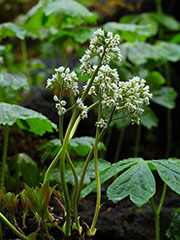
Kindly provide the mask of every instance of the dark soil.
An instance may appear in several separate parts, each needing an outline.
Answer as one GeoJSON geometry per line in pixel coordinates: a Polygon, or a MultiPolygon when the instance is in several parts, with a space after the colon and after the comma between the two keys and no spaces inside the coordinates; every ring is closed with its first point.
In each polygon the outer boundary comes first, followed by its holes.
{"type": "MultiPolygon", "coordinates": [[[[97,228],[98,230],[96,235],[93,239],[98,240],[100,239],[107,240],[111,239],[116,240],[155,240],[154,221],[154,216],[151,208],[149,204],[144,205],[142,208],[138,208],[127,198],[116,204],[113,204],[112,201],[108,201],[104,195],[102,198],[102,203],[104,203],[102,206],[97,224],[97,228]]],[[[172,196],[168,195],[166,198],[161,211],[160,221],[161,239],[165,240],[166,238],[165,234],[170,224],[172,217],[172,213],[179,207],[179,203],[180,197],[176,195],[172,196]]],[[[85,222],[90,223],[92,218],[95,205],[95,195],[90,195],[92,196],[87,199],[82,200],[80,204],[80,214],[85,222]]],[[[154,201],[158,202],[159,198],[154,201]]]]}
{"type": "MultiPolygon", "coordinates": [[[[93,240],[101,240],[99,239],[107,240],[111,239],[114,240],[155,240],[154,233],[154,217],[151,208],[149,204],[144,205],[142,208],[138,208],[127,198],[116,204],[113,203],[106,198],[105,194],[103,194],[102,199],[102,205],[99,217],[97,224],[97,232],[93,240]]],[[[161,239],[166,240],[165,234],[170,224],[173,215],[172,214],[179,206],[180,196],[174,195],[170,192],[166,198],[164,204],[162,208],[160,219],[161,239]]],[[[94,193],[88,197],[82,200],[81,201],[79,207],[79,213],[81,217],[81,220],[85,222],[90,225],[92,220],[95,206],[96,198],[96,194],[94,193]]],[[[36,230],[38,226],[33,214],[29,214],[26,221],[27,229],[24,231],[27,235],[36,230]]],[[[57,228],[53,228],[50,234],[56,239],[63,239],[63,236],[57,228]]],[[[11,230],[6,227],[6,235],[4,240],[17,239],[17,237],[12,234],[11,230]]],[[[57,216],[56,221],[58,221],[59,225],[62,226],[64,222],[64,218],[58,217],[57,216]]],[[[78,239],[77,231],[73,231],[73,240],[78,239]]],[[[159,202],[158,195],[155,199],[155,202],[159,202]]],[[[20,227],[21,220],[17,218],[20,227]]],[[[86,229],[85,224],[84,226],[84,231],[86,229]]]]}

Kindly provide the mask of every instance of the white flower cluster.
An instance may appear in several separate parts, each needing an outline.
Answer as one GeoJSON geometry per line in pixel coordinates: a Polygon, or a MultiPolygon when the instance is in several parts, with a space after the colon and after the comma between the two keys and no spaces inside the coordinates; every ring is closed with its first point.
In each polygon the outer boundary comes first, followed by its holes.
{"type": "Polygon", "coordinates": [[[47,80],[47,88],[50,87],[54,87],[55,82],[56,83],[59,83],[61,86],[62,84],[64,85],[63,87],[68,90],[71,90],[74,95],[75,96],[79,94],[78,85],[77,80],[78,82],[78,79],[76,74],[73,70],[71,73],[69,68],[66,68],[66,69],[62,66],[57,69],[55,69],[55,71],[56,73],[52,75],[52,78],[47,80]]]}
{"type": "Polygon", "coordinates": [[[99,85],[101,89],[102,95],[102,106],[105,107],[112,108],[117,102],[117,95],[118,89],[119,77],[118,73],[116,69],[112,69],[107,65],[102,65],[99,70],[98,74],[95,78],[95,79],[94,83],[99,85]]]}
{"type": "Polygon", "coordinates": [[[58,98],[56,94],[54,97],[54,101],[58,102],[57,104],[56,102],[56,107],[58,110],[58,115],[60,116],[65,114],[66,113],[66,109],[63,107],[68,103],[64,100],[61,100],[61,102],[58,98]]]}
{"type": "Polygon", "coordinates": [[[120,41],[119,35],[116,34],[113,38],[113,32],[108,32],[107,35],[104,32],[101,28],[97,29],[94,33],[94,37],[91,39],[89,49],[86,50],[84,56],[80,59],[81,65],[80,69],[82,70],[82,74],[92,74],[95,68],[93,66],[91,62],[91,60],[94,56],[103,57],[102,64],[108,64],[110,60],[121,61],[122,57],[119,46],[119,39],[120,41]]]}
{"type": "Polygon", "coordinates": [[[107,124],[105,120],[101,118],[99,122],[95,122],[97,123],[95,125],[99,128],[107,128],[107,124]]]}
{"type": "Polygon", "coordinates": [[[76,103],[81,112],[80,117],[81,115],[82,120],[83,119],[88,117],[88,107],[83,104],[85,103],[83,103],[81,98],[78,98],[76,101],[76,103]]]}
{"type": "MultiPolygon", "coordinates": [[[[90,89],[89,94],[97,95],[95,86],[99,86],[101,90],[102,97],[102,101],[101,103],[103,108],[107,108],[112,109],[113,105],[116,109],[116,111],[122,110],[127,112],[132,118],[132,123],[139,123],[139,116],[143,111],[143,105],[149,105],[149,99],[153,96],[149,91],[149,86],[145,85],[146,81],[138,77],[134,77],[128,81],[124,82],[125,81],[120,81],[118,73],[116,69],[112,69],[107,65],[102,65],[99,69],[97,76],[96,76],[92,86],[90,89]]],[[[87,87],[85,85],[84,89],[87,87]]]]}
{"type": "Polygon", "coordinates": [[[118,104],[117,109],[118,110],[125,110],[131,113],[133,118],[135,118],[131,121],[139,123],[139,114],[143,112],[143,105],[148,105],[149,103],[149,99],[152,98],[152,94],[149,91],[149,86],[144,84],[147,82],[143,79],[139,79],[141,78],[136,76],[126,82],[119,82],[118,99],[119,106],[118,104]]]}
{"type": "MultiPolygon", "coordinates": [[[[121,61],[122,56],[121,55],[119,47],[119,35],[115,35],[114,38],[112,31],[105,34],[102,29],[98,29],[94,34],[93,40],[91,38],[89,49],[85,50],[85,55],[80,59],[81,65],[82,74],[90,74],[91,76],[87,83],[83,88],[83,101],[87,95],[86,89],[88,86],[88,94],[93,96],[97,96],[100,92],[101,96],[101,100],[102,108],[108,108],[110,109],[115,108],[116,111],[125,111],[128,115],[132,117],[132,123],[139,123],[139,114],[143,112],[143,104],[149,105],[149,99],[153,96],[149,91],[149,86],[145,85],[146,81],[138,77],[134,77],[128,81],[120,81],[117,69],[110,68],[108,64],[110,60],[121,61]],[[92,63],[92,58],[96,56],[101,62],[101,66],[96,65],[92,63]],[[96,76],[92,76],[96,71],[98,69],[96,76]]],[[[52,78],[47,80],[47,87],[54,87],[55,83],[59,83],[61,85],[65,88],[72,91],[75,97],[79,94],[78,85],[77,81],[78,81],[77,75],[73,70],[71,73],[69,68],[65,68],[61,66],[57,69],[55,69],[55,73],[52,78]]],[[[76,101],[76,106],[80,111],[80,115],[82,119],[87,118],[88,114],[88,107],[84,105],[82,98],[78,97],[76,101]]],[[[56,106],[59,115],[63,115],[67,110],[63,107],[67,104],[64,100],[60,101],[57,96],[54,96],[54,100],[58,102],[56,106]]],[[[103,117],[100,121],[96,122],[96,126],[102,128],[106,128],[107,124],[103,117]]]]}

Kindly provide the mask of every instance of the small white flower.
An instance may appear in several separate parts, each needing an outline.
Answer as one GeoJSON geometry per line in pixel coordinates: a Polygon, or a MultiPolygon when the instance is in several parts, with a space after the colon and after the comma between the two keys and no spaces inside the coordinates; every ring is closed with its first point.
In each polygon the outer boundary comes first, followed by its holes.
{"type": "Polygon", "coordinates": [[[97,123],[95,125],[99,128],[107,128],[107,124],[105,120],[101,118],[99,122],[95,122],[97,123]]]}
{"type": "Polygon", "coordinates": [[[61,100],[60,102],[61,106],[64,106],[68,103],[64,100],[61,100]]]}
{"type": "Polygon", "coordinates": [[[58,115],[61,116],[65,114],[66,113],[66,109],[62,107],[62,109],[61,107],[58,111],[58,115]]]}
{"type": "Polygon", "coordinates": [[[61,109],[61,104],[59,103],[58,102],[55,106],[58,110],[61,109]]]}
{"type": "Polygon", "coordinates": [[[62,73],[63,72],[65,68],[62,66],[54,70],[58,73],[62,73]]]}
{"type": "Polygon", "coordinates": [[[59,100],[57,96],[58,95],[54,95],[53,99],[55,100],[53,101],[59,101],[59,100]]]}
{"type": "Polygon", "coordinates": [[[47,79],[47,83],[46,88],[50,87],[53,83],[54,81],[51,79],[47,79]]]}

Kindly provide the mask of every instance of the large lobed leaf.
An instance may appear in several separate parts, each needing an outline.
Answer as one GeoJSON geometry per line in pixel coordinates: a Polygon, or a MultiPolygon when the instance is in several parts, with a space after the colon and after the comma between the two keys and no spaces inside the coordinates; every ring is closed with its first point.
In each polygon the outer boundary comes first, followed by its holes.
{"type": "Polygon", "coordinates": [[[157,127],[158,125],[158,119],[157,117],[150,107],[146,106],[144,106],[144,111],[140,116],[140,120],[142,125],[149,129],[152,129],[152,127],[157,127]]]}
{"type": "MultiPolygon", "coordinates": [[[[139,158],[128,158],[130,159],[126,159],[113,164],[110,168],[108,168],[100,173],[100,180],[101,184],[102,184],[108,180],[112,177],[124,170],[135,164],[140,161],[143,161],[143,159],[139,158]]],[[[91,183],[86,187],[82,190],[81,194],[81,198],[83,198],[96,189],[96,181],[94,181],[91,183]]]]}
{"type": "Polygon", "coordinates": [[[5,87],[11,88],[15,90],[17,90],[23,88],[26,90],[29,90],[29,87],[26,76],[24,74],[18,73],[11,73],[3,72],[1,73],[0,74],[0,86],[5,87]]]}
{"type": "Polygon", "coordinates": [[[163,58],[169,61],[176,62],[180,60],[180,45],[173,43],[162,41],[158,41],[155,46],[158,53],[159,54],[159,58],[163,58]]]}
{"type": "Polygon", "coordinates": [[[54,14],[64,16],[68,16],[72,18],[93,18],[94,16],[95,15],[88,10],[88,9],[79,3],[73,0],[65,0],[57,1],[57,0],[53,2],[49,2],[49,4],[45,5],[44,10],[46,16],[51,15],[49,14],[54,14]]]}
{"type": "Polygon", "coordinates": [[[26,30],[24,28],[20,27],[17,25],[13,23],[7,22],[9,23],[6,23],[0,24],[0,37],[3,38],[8,37],[12,37],[16,36],[18,38],[22,40],[24,39],[26,34],[26,30]]]}
{"type": "Polygon", "coordinates": [[[147,26],[142,25],[130,24],[126,24],[114,22],[109,22],[105,24],[103,28],[107,31],[117,32],[118,31],[127,31],[139,34],[139,35],[143,35],[148,36],[149,34],[148,28],[150,28],[150,25],[145,25],[147,26]]]}
{"type": "Polygon", "coordinates": [[[162,25],[168,29],[172,31],[178,31],[180,28],[180,23],[173,17],[172,16],[160,13],[150,13],[150,15],[149,13],[150,17],[158,23],[162,25]]]}
{"type": "MultiPolygon", "coordinates": [[[[71,140],[68,146],[68,150],[74,150],[77,154],[78,155],[83,157],[87,156],[87,155],[93,146],[95,142],[95,138],[86,136],[82,136],[84,137],[79,137],[71,139],[71,140]]],[[[61,143],[59,139],[54,139],[52,140],[51,140],[42,145],[43,146],[38,147],[39,150],[46,149],[45,153],[42,156],[41,161],[44,162],[47,158],[47,157],[51,155],[53,157],[57,154],[61,147],[61,143]]],[[[106,149],[105,145],[101,142],[99,142],[98,146],[98,150],[106,150],[106,149]]]]}
{"type": "Polygon", "coordinates": [[[0,124],[6,125],[13,125],[15,122],[21,129],[25,129],[27,130],[35,133],[39,135],[43,135],[46,132],[53,132],[53,128],[57,129],[56,128],[56,125],[46,118],[46,117],[39,113],[30,109],[29,109],[16,105],[4,103],[2,103],[4,102],[0,103],[0,124]]]}
{"type": "Polygon", "coordinates": [[[166,28],[172,31],[178,31],[180,28],[180,23],[172,16],[161,13],[156,13],[152,12],[154,13],[144,13],[136,15],[127,15],[123,16],[120,20],[120,22],[125,23],[129,23],[142,24],[147,25],[145,24],[150,24],[155,28],[152,28],[152,31],[153,35],[157,34],[159,25],[163,25],[166,28]]]}
{"type": "Polygon", "coordinates": [[[154,165],[163,181],[174,191],[179,194],[180,194],[180,159],[178,159],[168,158],[170,159],[154,160],[150,162],[154,165]]]}
{"type": "Polygon", "coordinates": [[[72,0],[57,0],[55,1],[42,1],[37,4],[27,13],[25,22],[24,27],[27,31],[29,33],[35,38],[39,37],[42,39],[46,38],[50,34],[53,38],[55,40],[58,38],[65,36],[71,36],[77,41],[81,43],[88,39],[92,36],[92,31],[88,32],[87,29],[85,31],[80,29],[73,29],[73,25],[82,25],[82,21],[85,23],[95,23],[97,18],[95,14],[90,12],[88,9],[76,1],[72,0]],[[57,16],[61,18],[61,21],[58,21],[57,16]],[[66,29],[66,25],[69,27],[66,29]]]}
{"type": "MultiPolygon", "coordinates": [[[[146,161],[141,158],[131,158],[129,159],[122,160],[114,164],[110,167],[100,172],[100,178],[101,184],[103,183],[115,175],[123,171],[123,173],[117,177],[115,181],[109,186],[107,190],[107,194],[108,198],[114,202],[117,202],[128,196],[129,196],[132,202],[138,206],[142,206],[144,204],[155,194],[156,188],[155,184],[155,180],[151,171],[157,170],[162,180],[174,191],[180,195],[180,159],[172,158],[167,159],[146,161]]],[[[81,195],[82,199],[96,188],[96,182],[95,180],[82,190],[81,195]]]]}
{"type": "MultiPolygon", "coordinates": [[[[87,156],[87,155],[93,146],[95,142],[95,138],[91,137],[83,136],[85,137],[79,137],[71,139],[70,144],[70,148],[74,150],[79,156],[83,156],[83,157],[87,156]]],[[[101,142],[99,142],[98,145],[98,150],[106,150],[106,149],[105,145],[101,142]]]]}
{"type": "Polygon", "coordinates": [[[161,41],[159,41],[154,45],[151,44],[138,41],[139,42],[131,43],[124,43],[120,46],[122,50],[124,58],[128,58],[131,62],[137,65],[145,64],[150,59],[157,61],[167,60],[168,61],[176,62],[180,60],[180,47],[178,44],[161,41]]]}
{"type": "Polygon", "coordinates": [[[156,90],[152,91],[153,97],[152,96],[152,101],[156,103],[169,109],[173,109],[175,106],[175,100],[177,96],[177,93],[173,88],[169,87],[163,87],[158,90],[156,90]]]}
{"type": "Polygon", "coordinates": [[[131,201],[137,205],[137,206],[141,206],[147,202],[154,194],[156,190],[155,185],[155,180],[152,173],[150,169],[149,170],[148,162],[144,161],[140,161],[140,162],[133,166],[132,166],[122,174],[109,186],[107,190],[107,194],[108,198],[114,202],[117,202],[128,196],[130,197],[131,201]]]}

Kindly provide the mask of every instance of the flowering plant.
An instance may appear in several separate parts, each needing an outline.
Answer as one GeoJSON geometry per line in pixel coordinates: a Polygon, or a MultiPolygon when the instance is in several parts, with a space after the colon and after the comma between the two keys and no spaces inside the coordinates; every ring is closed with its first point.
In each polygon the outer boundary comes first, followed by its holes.
{"type": "MultiPolygon", "coordinates": [[[[61,180],[62,197],[64,206],[60,203],[58,193],[56,199],[61,209],[63,209],[63,214],[65,221],[62,230],[64,234],[64,238],[69,238],[72,234],[73,229],[77,230],[81,239],[85,234],[92,237],[96,232],[96,226],[101,204],[101,185],[98,166],[98,144],[112,120],[115,112],[123,112],[120,118],[131,117],[132,124],[140,124],[140,115],[143,111],[143,105],[149,104],[149,100],[152,96],[147,85],[145,80],[138,77],[134,77],[128,81],[120,81],[117,69],[112,69],[109,65],[110,61],[121,61],[122,58],[119,46],[119,35],[113,36],[112,32],[105,33],[102,29],[98,29],[94,34],[93,40],[91,39],[89,48],[85,52],[84,56],[80,60],[81,64],[80,69],[83,75],[88,75],[88,80],[81,91],[78,85],[78,78],[76,73],[68,68],[60,67],[55,70],[55,74],[47,80],[47,88],[54,89],[59,86],[60,90],[59,96],[55,95],[54,98],[59,117],[59,136],[61,143],[61,148],[51,163],[46,172],[44,178],[41,188],[32,189],[25,184],[25,192],[22,193],[22,199],[28,199],[27,204],[27,209],[31,209],[35,215],[36,219],[41,220],[47,239],[51,239],[47,229],[53,226],[58,226],[56,220],[49,210],[48,206],[52,192],[49,187],[49,178],[55,166],[59,163],[59,168],[61,180]],[[97,120],[94,124],[96,128],[95,142],[84,163],[83,170],[79,179],[72,159],[68,151],[68,145],[75,133],[81,120],[87,118],[93,108],[98,108],[97,120]],[[96,181],[97,195],[96,206],[92,223],[86,232],[83,231],[77,210],[83,186],[84,179],[87,169],[89,163],[92,158],[94,159],[94,165],[96,181]],[[74,185],[73,192],[70,199],[70,193],[67,185],[65,165],[66,161],[70,165],[74,179],[74,185]],[[65,90],[68,90],[75,100],[73,105],[67,108],[67,104],[63,97],[65,90]],[[64,116],[68,111],[72,111],[72,115],[65,133],[63,131],[63,124],[64,116]],[[90,96],[94,102],[91,105],[87,106],[85,101],[90,96]],[[74,219],[73,222],[71,218],[73,212],[74,219]],[[107,108],[109,111],[107,114],[107,108]]],[[[27,238],[15,229],[5,218],[1,213],[0,216],[11,228],[19,236],[23,239],[32,239],[27,238]]]]}
{"type": "Polygon", "coordinates": [[[119,46],[119,35],[113,36],[112,32],[105,33],[102,29],[98,29],[94,34],[93,40],[91,39],[89,48],[85,52],[84,56],[80,60],[81,64],[80,69],[82,71],[82,75],[87,75],[89,78],[82,91],[79,90],[78,85],[78,77],[74,71],[71,72],[69,68],[60,67],[55,69],[55,73],[52,78],[47,80],[47,88],[53,89],[57,86],[60,86],[60,93],[59,97],[55,95],[53,99],[57,102],[56,107],[58,109],[59,119],[59,133],[62,146],[59,152],[47,170],[42,187],[47,183],[50,173],[58,161],[60,162],[60,172],[62,188],[65,204],[66,215],[65,236],[71,236],[71,209],[72,207],[75,220],[75,224],[80,234],[81,230],[77,209],[84,178],[88,164],[94,154],[94,161],[96,178],[97,192],[97,196],[96,207],[93,220],[88,233],[91,237],[95,234],[96,230],[95,226],[97,221],[101,203],[101,194],[100,181],[98,167],[98,143],[102,137],[113,118],[113,114],[119,110],[127,113],[120,118],[127,117],[131,117],[133,123],[131,124],[140,123],[139,115],[143,112],[143,105],[148,104],[152,95],[149,91],[149,86],[145,84],[145,80],[138,77],[134,77],[128,81],[120,81],[117,69],[112,69],[109,65],[110,61],[121,61],[122,57],[119,46]],[[91,109],[96,107],[98,107],[98,118],[95,124],[96,128],[95,144],[86,159],[80,180],[78,180],[78,177],[72,161],[67,151],[67,146],[77,129],[79,122],[83,119],[87,118],[91,109]],[[65,159],[69,162],[72,170],[75,182],[72,203],[71,203],[65,176],[65,159]],[[63,98],[63,93],[65,89],[70,91],[76,99],[75,104],[68,109],[65,108],[66,102],[63,98]],[[65,134],[63,134],[63,118],[65,113],[71,109],[73,109],[72,116],[65,134]],[[91,106],[86,106],[85,101],[89,95],[95,101],[91,106]],[[104,109],[110,109],[110,113],[106,115],[104,109]]]}

